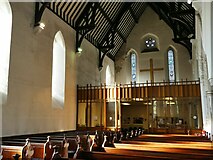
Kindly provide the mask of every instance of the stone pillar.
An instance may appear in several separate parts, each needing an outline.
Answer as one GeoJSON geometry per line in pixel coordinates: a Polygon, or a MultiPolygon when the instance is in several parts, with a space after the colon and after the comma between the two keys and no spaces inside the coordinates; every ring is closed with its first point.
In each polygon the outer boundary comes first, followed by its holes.
{"type": "Polygon", "coordinates": [[[213,2],[211,2],[211,15],[210,13],[211,18],[210,16],[211,22],[211,33],[210,31],[211,35],[211,46],[210,44],[211,48],[211,51],[208,56],[209,56],[209,60],[208,58],[209,64],[209,68],[208,66],[209,72],[209,80],[211,88],[211,93],[213,89],[213,2]]]}
{"type": "MultiPolygon", "coordinates": [[[[197,52],[195,54],[197,58],[196,58],[198,62],[198,74],[200,79],[201,97],[202,114],[203,122],[203,129],[204,129],[208,128],[206,127],[207,123],[206,118],[207,111],[206,106],[207,106],[206,97],[206,91],[208,87],[207,84],[207,73],[205,73],[206,69],[205,68],[205,57],[203,48],[202,43],[202,21],[200,13],[199,13],[201,9],[199,8],[202,8],[198,5],[197,7],[198,9],[194,8],[197,10],[196,13],[196,41],[193,42],[198,44],[197,45],[196,50],[193,51],[197,52]]],[[[199,4],[200,3],[195,3],[198,4],[199,4]]]]}
{"type": "Polygon", "coordinates": [[[198,70],[198,64],[197,51],[196,53],[197,49],[197,40],[195,39],[191,39],[190,41],[192,44],[192,68],[193,78],[194,80],[198,80],[199,79],[198,70]]]}
{"type": "Polygon", "coordinates": [[[203,125],[203,129],[212,134],[213,134],[212,124],[213,119],[212,112],[213,103],[212,100],[213,72],[213,19],[213,3],[211,2],[193,2],[193,4],[192,4],[196,11],[196,32],[197,48],[196,50],[199,64],[198,62],[200,82],[201,91],[202,109],[203,125]]]}
{"type": "MultiPolygon", "coordinates": [[[[211,91],[209,92],[208,93],[210,108],[211,124],[211,135],[213,135],[213,2],[211,2],[211,55],[210,53],[211,59],[211,63],[209,64],[212,64],[208,67],[211,69],[211,72],[209,80],[211,88],[211,91]]],[[[211,140],[213,141],[213,136],[211,136],[211,140]]]]}

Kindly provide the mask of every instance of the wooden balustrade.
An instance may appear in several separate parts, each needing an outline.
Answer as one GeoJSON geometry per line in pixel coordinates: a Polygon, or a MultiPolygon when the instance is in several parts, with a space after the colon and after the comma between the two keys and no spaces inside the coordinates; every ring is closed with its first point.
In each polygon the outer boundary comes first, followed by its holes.
{"type": "Polygon", "coordinates": [[[105,100],[109,101],[117,99],[118,100],[126,100],[124,101],[151,99],[153,98],[160,99],[167,97],[200,97],[200,82],[198,81],[185,81],[181,80],[183,81],[169,82],[159,82],[151,83],[147,81],[146,83],[138,83],[124,84],[120,84],[108,86],[102,84],[99,86],[94,86],[90,85],[84,86],[78,86],[77,89],[77,93],[78,101],[79,103],[88,101],[91,102],[99,102],[103,100],[105,100]],[[116,93],[115,91],[116,88],[116,93]]]}

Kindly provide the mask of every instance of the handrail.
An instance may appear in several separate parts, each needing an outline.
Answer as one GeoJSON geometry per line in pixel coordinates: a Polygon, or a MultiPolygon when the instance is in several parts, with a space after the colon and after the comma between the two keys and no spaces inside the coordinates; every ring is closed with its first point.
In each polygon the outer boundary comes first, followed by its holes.
{"type": "MultiPolygon", "coordinates": [[[[159,82],[155,82],[153,83],[148,81],[145,83],[136,83],[132,82],[125,84],[116,84],[116,87],[124,88],[125,87],[132,87],[147,86],[156,86],[171,85],[183,85],[196,84],[200,84],[200,81],[198,80],[192,81],[188,81],[187,79],[185,80],[170,82],[165,81],[159,82]]],[[[104,87],[107,88],[115,88],[115,85],[114,84],[110,85],[102,84],[99,86],[98,85],[92,86],[90,83],[90,85],[87,84],[86,86],[78,86],[78,89],[83,89],[87,88],[87,85],[88,85],[88,88],[100,89],[100,88],[104,89],[104,87]]]]}

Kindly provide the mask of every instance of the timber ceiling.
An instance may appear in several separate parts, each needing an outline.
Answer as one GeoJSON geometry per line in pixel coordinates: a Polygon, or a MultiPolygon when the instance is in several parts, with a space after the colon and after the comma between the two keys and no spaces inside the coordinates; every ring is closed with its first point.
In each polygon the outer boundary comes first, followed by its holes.
{"type": "Polygon", "coordinates": [[[58,1],[41,3],[37,4],[35,23],[38,23],[41,19],[42,14],[44,9],[47,8],[55,14],[71,27],[76,30],[76,50],[79,48],[84,37],[95,46],[99,49],[100,53],[99,52],[100,61],[106,55],[113,60],[115,60],[116,55],[121,47],[125,42],[134,27],[138,22],[140,17],[148,5],[159,15],[159,18],[165,21],[173,31],[173,38],[174,42],[179,43],[186,47],[189,52],[190,56],[192,56],[192,46],[189,39],[195,39],[195,11],[191,4],[184,2],[75,2],[71,0],[67,0],[66,2],[60,2],[58,1]]]}

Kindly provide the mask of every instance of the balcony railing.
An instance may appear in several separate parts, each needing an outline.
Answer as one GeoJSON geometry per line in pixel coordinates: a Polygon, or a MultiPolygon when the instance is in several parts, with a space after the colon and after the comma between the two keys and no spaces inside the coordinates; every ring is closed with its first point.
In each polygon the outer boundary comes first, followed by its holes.
{"type": "Polygon", "coordinates": [[[151,83],[147,81],[146,83],[140,83],[120,84],[116,84],[108,86],[104,84],[102,84],[99,86],[85,85],[87,86],[78,86],[77,88],[78,102],[81,103],[88,101],[95,102],[99,102],[103,100],[110,101],[120,100],[123,101],[134,101],[149,100],[154,98],[157,99],[162,99],[168,97],[174,97],[178,98],[185,97],[200,97],[200,84],[199,80],[197,81],[193,81],[181,80],[183,81],[169,82],[159,82],[151,83]]]}

